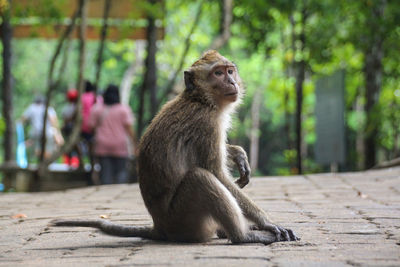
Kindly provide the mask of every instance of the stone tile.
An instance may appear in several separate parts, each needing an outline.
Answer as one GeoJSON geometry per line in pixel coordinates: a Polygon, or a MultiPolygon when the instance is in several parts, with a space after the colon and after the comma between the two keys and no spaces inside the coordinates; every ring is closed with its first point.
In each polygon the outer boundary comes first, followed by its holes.
{"type": "Polygon", "coordinates": [[[129,225],[151,225],[152,221],[142,201],[138,184],[124,185],[96,186],[55,192],[37,193],[20,193],[0,194],[0,266],[173,266],[346,266],[398,266],[400,261],[400,167],[391,169],[354,173],[326,174],[286,177],[252,178],[251,183],[244,190],[275,222],[292,229],[301,237],[301,241],[276,243],[266,246],[259,244],[232,245],[225,239],[216,239],[206,244],[188,244],[157,242],[132,238],[109,237],[89,228],[56,228],[47,226],[52,219],[61,218],[87,218],[96,219],[105,215],[112,221],[129,225]],[[19,213],[25,214],[26,218],[13,219],[12,216],[19,213]]]}

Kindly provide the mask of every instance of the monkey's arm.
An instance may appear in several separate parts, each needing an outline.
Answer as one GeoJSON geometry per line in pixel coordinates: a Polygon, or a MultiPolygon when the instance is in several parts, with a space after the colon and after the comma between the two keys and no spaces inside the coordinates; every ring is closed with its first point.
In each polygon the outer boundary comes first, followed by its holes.
{"type": "Polygon", "coordinates": [[[236,165],[240,174],[240,178],[234,182],[241,188],[245,187],[249,182],[251,170],[249,165],[247,156],[245,151],[242,147],[234,145],[227,144],[227,149],[229,160],[236,165]]]}

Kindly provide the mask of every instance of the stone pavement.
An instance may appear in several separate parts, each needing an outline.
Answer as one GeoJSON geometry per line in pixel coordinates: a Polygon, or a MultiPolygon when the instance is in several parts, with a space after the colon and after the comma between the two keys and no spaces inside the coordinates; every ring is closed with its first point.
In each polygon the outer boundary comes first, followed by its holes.
{"type": "Polygon", "coordinates": [[[302,241],[276,243],[266,246],[260,244],[230,245],[225,238],[204,244],[163,243],[133,238],[123,238],[106,236],[90,228],[62,228],[48,227],[46,223],[55,218],[93,218],[105,217],[115,222],[138,225],[151,225],[151,219],[144,207],[137,184],[104,186],[45,193],[18,193],[0,194],[0,266],[200,266],[375,266],[400,266],[400,167],[382,170],[355,173],[325,174],[285,177],[252,178],[251,183],[244,189],[256,203],[266,210],[275,222],[294,230],[302,237],[302,241]]]}

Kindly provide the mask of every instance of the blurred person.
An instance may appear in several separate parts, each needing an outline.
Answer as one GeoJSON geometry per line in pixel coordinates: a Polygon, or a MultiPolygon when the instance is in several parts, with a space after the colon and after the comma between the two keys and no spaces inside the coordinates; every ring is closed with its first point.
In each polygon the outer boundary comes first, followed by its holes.
{"type": "Polygon", "coordinates": [[[82,125],[81,129],[82,137],[88,141],[90,141],[93,137],[92,129],[91,129],[89,125],[90,113],[93,106],[95,105],[96,101],[95,87],[94,86],[91,82],[87,81],[85,83],[85,91],[82,95],[81,97],[82,107],[82,125]]]}
{"type": "MultiPolygon", "coordinates": [[[[24,123],[29,122],[30,126],[29,139],[28,143],[31,143],[34,149],[34,152],[37,157],[40,157],[43,125],[43,120],[45,109],[45,98],[40,95],[36,96],[34,101],[24,112],[21,118],[21,122],[24,123]]],[[[57,116],[55,110],[49,106],[47,111],[46,130],[46,143],[44,157],[46,158],[50,157],[55,150],[57,145],[61,145],[65,142],[60,132],[57,116]]]]}
{"type": "Polygon", "coordinates": [[[93,157],[92,146],[93,138],[93,134],[92,130],[89,125],[90,114],[92,108],[96,102],[96,97],[95,88],[93,84],[89,81],[85,81],[85,92],[81,95],[82,111],[82,118],[81,131],[82,143],[81,141],[82,152],[87,155],[88,155],[92,169],[94,164],[93,157]]]}
{"type": "MultiPolygon", "coordinates": [[[[77,110],[78,91],[75,89],[69,89],[66,94],[67,101],[67,105],[63,108],[62,113],[63,122],[62,133],[65,138],[69,138],[72,132],[76,120],[77,110]]],[[[80,159],[81,158],[81,154],[78,146],[76,145],[70,153],[63,155],[63,162],[74,168],[82,167],[82,163],[80,159]]]]}
{"type": "Polygon", "coordinates": [[[128,171],[127,166],[129,154],[128,142],[136,147],[132,150],[136,153],[137,143],[136,137],[133,128],[134,118],[130,107],[120,104],[119,90],[116,85],[109,85],[103,95],[104,104],[96,104],[93,108],[90,117],[90,125],[95,134],[94,140],[94,153],[100,164],[100,180],[102,184],[121,183],[126,183],[128,180],[128,171]]]}

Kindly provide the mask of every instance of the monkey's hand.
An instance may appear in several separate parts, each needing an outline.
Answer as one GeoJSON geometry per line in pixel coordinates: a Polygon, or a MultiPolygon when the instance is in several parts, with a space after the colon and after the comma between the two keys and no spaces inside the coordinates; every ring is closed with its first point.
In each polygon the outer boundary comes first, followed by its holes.
{"type": "Polygon", "coordinates": [[[236,164],[239,170],[240,176],[241,177],[234,182],[241,188],[243,188],[249,183],[250,177],[250,173],[251,173],[249,164],[246,159],[242,161],[237,163],[236,164]]]}
{"type": "Polygon", "coordinates": [[[249,182],[250,178],[251,171],[250,167],[246,153],[242,147],[238,146],[231,145],[227,145],[228,149],[229,159],[235,164],[238,169],[240,176],[241,177],[234,182],[241,188],[245,187],[249,182]]]}
{"type": "Polygon", "coordinates": [[[275,234],[277,242],[278,241],[299,241],[300,239],[291,229],[287,229],[278,225],[273,224],[269,223],[265,223],[267,224],[263,224],[260,228],[258,225],[259,230],[263,230],[268,231],[275,234]]]}

